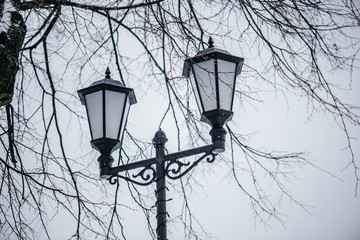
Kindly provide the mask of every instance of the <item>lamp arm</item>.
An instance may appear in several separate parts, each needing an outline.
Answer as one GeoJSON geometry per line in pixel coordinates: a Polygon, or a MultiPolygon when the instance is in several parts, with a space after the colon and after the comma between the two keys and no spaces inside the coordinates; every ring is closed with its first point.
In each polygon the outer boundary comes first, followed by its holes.
{"type": "Polygon", "coordinates": [[[156,163],[156,158],[151,158],[149,159],[143,160],[131,163],[125,164],[120,166],[112,167],[109,170],[109,175],[115,175],[118,173],[122,172],[139,168],[150,166],[156,163]]]}
{"type": "MultiPolygon", "coordinates": [[[[213,144],[208,145],[196,148],[169,154],[163,156],[166,166],[164,166],[166,176],[172,179],[176,179],[181,177],[190,171],[194,167],[202,160],[206,157],[212,155],[212,158],[207,158],[207,162],[213,162],[216,155],[213,151],[213,144]],[[181,163],[178,159],[192,156],[203,153],[204,155],[190,165],[190,162],[186,163],[181,163]],[[181,172],[181,168],[189,166],[184,172],[181,172]],[[174,176],[175,174],[179,174],[178,176],[174,176]],[[176,168],[172,168],[173,165],[176,168]]],[[[143,160],[114,167],[109,167],[105,173],[103,169],[103,174],[109,175],[108,181],[112,184],[116,184],[118,178],[120,178],[138,185],[148,185],[155,181],[156,177],[156,171],[152,165],[156,163],[156,158],[151,158],[149,159],[143,160]],[[142,169],[139,173],[135,174],[129,175],[129,171],[142,168],[142,169]],[[124,175],[120,175],[121,171],[126,173],[124,175]],[[134,180],[139,177],[141,181],[134,180]]]]}
{"type": "Polygon", "coordinates": [[[165,155],[164,154],[164,159],[166,162],[169,161],[176,159],[187,157],[195,155],[202,153],[211,153],[213,150],[213,144],[209,144],[211,145],[208,145],[192,149],[182,151],[165,155]]]}

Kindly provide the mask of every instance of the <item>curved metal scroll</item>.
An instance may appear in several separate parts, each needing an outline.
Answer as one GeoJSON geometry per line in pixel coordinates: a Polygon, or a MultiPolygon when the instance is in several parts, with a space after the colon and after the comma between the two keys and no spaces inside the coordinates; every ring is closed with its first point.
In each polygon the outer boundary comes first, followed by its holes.
{"type": "Polygon", "coordinates": [[[197,160],[195,161],[191,164],[189,161],[185,163],[182,162],[177,159],[171,160],[169,162],[166,166],[165,169],[165,173],[167,177],[174,180],[182,177],[186,174],[192,169],[201,161],[205,158],[208,163],[211,163],[215,161],[215,157],[217,154],[211,152],[207,152],[197,160]],[[181,171],[183,167],[187,169],[183,170],[185,171],[181,171]]]}
{"type": "Polygon", "coordinates": [[[156,176],[156,172],[154,168],[150,166],[145,166],[140,172],[136,174],[133,174],[131,179],[130,177],[124,176],[118,174],[110,176],[109,180],[108,178],[109,183],[114,185],[115,184],[118,182],[118,178],[120,178],[135,184],[145,186],[150,184],[155,180],[156,176]],[[142,181],[138,181],[132,178],[138,178],[139,176],[141,180],[142,181]]]}

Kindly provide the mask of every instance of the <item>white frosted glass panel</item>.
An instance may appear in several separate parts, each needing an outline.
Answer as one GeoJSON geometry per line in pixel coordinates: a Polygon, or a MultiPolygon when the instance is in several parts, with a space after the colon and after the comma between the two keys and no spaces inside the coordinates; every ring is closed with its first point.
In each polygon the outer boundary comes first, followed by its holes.
{"type": "Polygon", "coordinates": [[[102,105],[103,107],[102,98],[102,91],[98,91],[90,94],[85,95],[86,102],[87,106],[87,110],[92,137],[93,140],[104,137],[103,136],[103,116],[102,105]]]}
{"type": "Polygon", "coordinates": [[[107,90],[105,91],[106,111],[106,136],[107,138],[118,139],[118,135],[120,126],[120,122],[122,117],[125,101],[126,94],[124,93],[116,92],[107,90]]]}
{"type": "Polygon", "coordinates": [[[218,60],[218,69],[219,85],[220,105],[220,109],[229,110],[230,112],[231,108],[232,98],[235,79],[235,73],[236,65],[235,63],[227,62],[222,60],[218,60]]]}
{"type": "MultiPolygon", "coordinates": [[[[200,103],[200,101],[199,97],[201,97],[201,100],[203,105],[204,111],[207,111],[212,110],[217,108],[216,104],[216,92],[215,77],[214,64],[214,60],[209,60],[204,62],[198,63],[193,65],[194,70],[194,74],[196,75],[197,90],[198,88],[197,98],[198,103],[200,103]]],[[[193,90],[196,91],[196,89],[193,90]]]]}
{"type": "Polygon", "coordinates": [[[195,80],[193,74],[191,74],[190,77],[190,79],[193,91],[195,95],[196,102],[197,102],[200,113],[202,113],[204,111],[202,107],[202,104],[200,100],[199,94],[197,90],[196,83],[195,85],[195,80]]]}
{"type": "MultiPolygon", "coordinates": [[[[119,134],[120,138],[122,138],[123,134],[126,124],[129,111],[130,107],[129,99],[127,99],[125,107],[125,109],[124,114],[125,112],[123,119],[123,123],[121,127],[120,136],[119,134]]],[[[122,139],[119,140],[122,141],[122,139]]],[[[122,145],[122,142],[121,143],[122,145]]]]}

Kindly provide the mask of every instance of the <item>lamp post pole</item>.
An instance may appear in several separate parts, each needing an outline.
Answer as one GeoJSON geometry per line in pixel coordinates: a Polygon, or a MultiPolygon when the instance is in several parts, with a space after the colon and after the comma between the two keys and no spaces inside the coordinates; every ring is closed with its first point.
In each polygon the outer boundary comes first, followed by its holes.
{"type": "Polygon", "coordinates": [[[119,178],[138,185],[146,186],[156,182],[156,202],[157,214],[156,212],[157,223],[156,232],[157,236],[157,240],[167,240],[167,214],[168,216],[166,205],[167,201],[166,196],[167,187],[166,186],[166,178],[174,180],[182,177],[201,162],[204,159],[210,163],[214,161],[217,154],[213,152],[216,149],[215,144],[212,144],[196,148],[169,154],[165,154],[165,144],[168,140],[164,132],[160,128],[156,133],[153,139],[153,143],[156,150],[156,157],[132,163],[125,164],[120,166],[112,167],[110,166],[113,161],[111,155],[104,156],[100,156],[98,160],[99,162],[100,173],[104,176],[106,176],[110,184],[116,184],[119,178]],[[178,159],[198,155],[200,154],[204,154],[196,160],[192,162],[184,162],[178,159]],[[134,170],[138,170],[138,174],[127,174],[128,172],[134,170]],[[101,163],[106,160],[106,164],[101,163]]]}
{"type": "Polygon", "coordinates": [[[165,152],[165,144],[168,140],[165,134],[162,130],[158,130],[155,135],[153,141],[156,151],[156,195],[157,199],[156,203],[157,213],[156,218],[157,216],[157,230],[156,228],[157,236],[157,240],[167,240],[166,215],[167,215],[166,206],[166,187],[165,164],[164,158],[165,152]]]}

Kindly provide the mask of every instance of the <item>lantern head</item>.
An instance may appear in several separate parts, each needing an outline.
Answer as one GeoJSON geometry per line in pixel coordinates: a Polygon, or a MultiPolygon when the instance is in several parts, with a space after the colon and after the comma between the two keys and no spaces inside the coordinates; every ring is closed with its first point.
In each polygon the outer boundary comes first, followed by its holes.
{"type": "Polygon", "coordinates": [[[194,57],[185,59],[183,71],[183,76],[190,77],[191,84],[192,86],[201,116],[201,121],[205,122],[211,125],[213,128],[210,133],[213,139],[214,144],[220,140],[224,142],[218,146],[220,147],[215,151],[224,151],[224,147],[220,146],[224,144],[226,131],[223,129],[223,125],[228,121],[232,119],[233,114],[232,109],[233,105],[236,81],[236,77],[240,74],[243,65],[244,59],[230,54],[226,51],[214,47],[212,38],[210,36],[209,43],[209,47],[206,49],[197,53],[194,57]]]}
{"type": "Polygon", "coordinates": [[[78,91],[78,94],[82,103],[86,108],[89,124],[91,136],[91,146],[103,154],[110,154],[121,146],[121,143],[125,126],[127,121],[130,105],[136,103],[136,98],[133,89],[125,87],[119,81],[111,79],[109,67],[107,68],[104,79],[95,82],[88,87],[78,91]]]}

